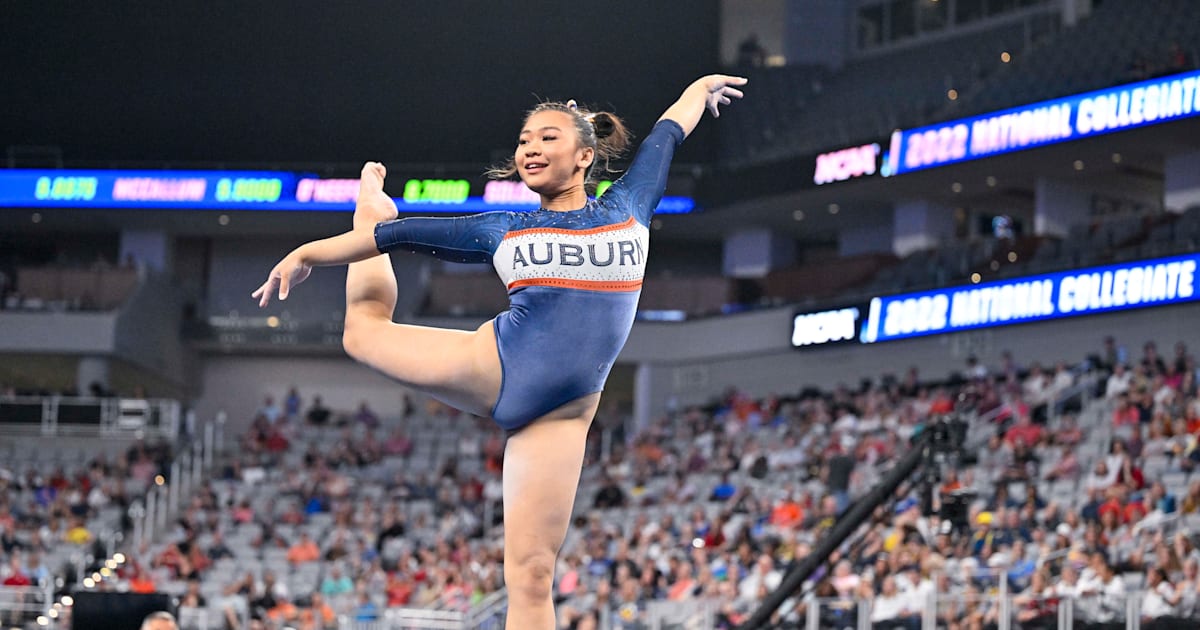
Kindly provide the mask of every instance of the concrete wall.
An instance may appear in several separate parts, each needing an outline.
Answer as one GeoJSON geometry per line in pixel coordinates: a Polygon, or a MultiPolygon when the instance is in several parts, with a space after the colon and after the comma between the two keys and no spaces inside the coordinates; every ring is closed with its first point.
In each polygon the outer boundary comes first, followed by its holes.
{"type": "Polygon", "coordinates": [[[296,385],[303,400],[302,409],[308,409],[314,395],[321,395],[324,405],[336,411],[353,411],[364,399],[376,414],[383,418],[401,416],[405,389],[385,377],[346,358],[211,356],[205,359],[201,372],[202,392],[193,405],[199,419],[211,419],[220,411],[227,412],[230,430],[236,431],[247,425],[267,394],[272,395],[281,407],[290,387],[296,385]]]}
{"type": "Polygon", "coordinates": [[[1174,342],[1183,341],[1194,350],[1200,347],[1200,330],[1194,325],[1200,316],[1200,305],[1190,304],[999,328],[866,346],[854,343],[836,347],[798,350],[787,348],[791,311],[728,318],[682,326],[672,334],[656,334],[645,327],[637,328],[621,358],[636,358],[651,365],[651,414],[660,413],[673,398],[676,404],[703,403],[732,384],[756,395],[796,392],[806,386],[831,387],[841,384],[855,385],[863,378],[875,378],[888,373],[900,376],[911,366],[917,366],[923,378],[937,379],[963,369],[967,355],[975,354],[987,366],[997,366],[1000,353],[1008,349],[1020,363],[1068,361],[1075,363],[1100,350],[1104,336],[1114,334],[1119,344],[1127,347],[1130,357],[1140,357],[1142,343],[1154,340],[1162,353],[1171,353],[1174,342]],[[686,330],[695,334],[689,348],[707,355],[683,359],[681,349],[686,330]]]}
{"type": "Polygon", "coordinates": [[[32,312],[9,312],[0,312],[0,352],[95,354],[108,354],[115,348],[115,333],[118,315],[114,312],[68,312],[54,313],[32,312]]]}
{"type": "MultiPolygon", "coordinates": [[[[876,379],[886,373],[901,375],[911,366],[917,366],[922,378],[939,379],[964,368],[966,356],[974,354],[987,366],[997,365],[1001,351],[1011,350],[1019,362],[1051,364],[1061,359],[1075,363],[1100,350],[1104,336],[1111,334],[1136,358],[1144,341],[1155,340],[1162,352],[1169,353],[1174,342],[1183,341],[1193,349],[1200,348],[1200,330],[1193,324],[1200,316],[1200,303],[999,328],[866,346],[855,343],[827,348],[792,350],[789,345],[792,309],[783,309],[707,319],[679,324],[643,323],[636,325],[618,362],[628,365],[642,363],[650,393],[644,404],[650,415],[658,415],[670,404],[682,405],[707,402],[733,384],[755,395],[796,393],[806,386],[828,388],[840,384],[857,385],[862,378],[876,379]]],[[[307,407],[312,395],[319,392],[334,409],[351,409],[364,399],[381,415],[399,415],[404,390],[380,375],[343,358],[208,357],[202,370],[203,393],[195,406],[203,419],[225,409],[233,423],[247,422],[267,392],[281,400],[290,385],[298,385],[307,407]]]]}

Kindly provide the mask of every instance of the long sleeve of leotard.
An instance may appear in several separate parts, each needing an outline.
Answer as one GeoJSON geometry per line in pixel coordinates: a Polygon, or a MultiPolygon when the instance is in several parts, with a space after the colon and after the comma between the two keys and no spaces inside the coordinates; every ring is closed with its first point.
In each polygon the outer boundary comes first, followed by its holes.
{"type": "Polygon", "coordinates": [[[616,194],[625,197],[624,201],[632,208],[636,219],[642,224],[648,226],[654,211],[661,199],[665,190],[670,166],[676,147],[683,142],[685,135],[679,124],[669,119],[665,119],[658,122],[642,142],[629,169],[604,193],[605,197],[616,194]]]}
{"type": "Polygon", "coordinates": [[[377,249],[382,253],[399,250],[430,255],[449,262],[490,264],[494,253],[508,227],[510,216],[507,212],[491,212],[474,215],[448,218],[411,217],[376,224],[374,235],[377,249]]]}

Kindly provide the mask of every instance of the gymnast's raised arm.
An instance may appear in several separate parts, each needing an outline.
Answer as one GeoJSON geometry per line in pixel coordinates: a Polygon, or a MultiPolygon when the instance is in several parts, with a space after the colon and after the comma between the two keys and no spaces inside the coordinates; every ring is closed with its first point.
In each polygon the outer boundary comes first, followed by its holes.
{"type": "Polygon", "coordinates": [[[747,78],[716,74],[700,78],[688,86],[678,100],[663,113],[659,120],[671,120],[679,124],[684,132],[685,137],[693,131],[706,109],[715,117],[720,117],[718,106],[731,104],[731,98],[743,98],[743,92],[733,86],[742,86],[749,82],[747,78]]]}

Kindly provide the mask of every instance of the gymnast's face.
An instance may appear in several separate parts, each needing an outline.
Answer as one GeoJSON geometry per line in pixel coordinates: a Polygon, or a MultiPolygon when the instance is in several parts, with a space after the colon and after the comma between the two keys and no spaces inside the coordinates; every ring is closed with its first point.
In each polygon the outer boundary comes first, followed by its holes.
{"type": "Polygon", "coordinates": [[[594,158],[594,149],[581,145],[573,116],[564,112],[549,110],[533,114],[526,120],[519,137],[514,157],[514,163],[522,180],[531,190],[546,196],[556,195],[574,186],[583,187],[585,173],[594,158]]]}

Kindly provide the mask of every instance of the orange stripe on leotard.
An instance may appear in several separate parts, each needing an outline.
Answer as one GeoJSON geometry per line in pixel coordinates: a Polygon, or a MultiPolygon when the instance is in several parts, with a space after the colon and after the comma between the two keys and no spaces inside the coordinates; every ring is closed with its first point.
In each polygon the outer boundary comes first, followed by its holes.
{"type": "Polygon", "coordinates": [[[532,278],[515,281],[508,285],[508,289],[512,289],[530,286],[542,286],[558,288],[580,289],[594,291],[625,292],[639,290],[643,284],[642,280],[622,281],[593,281],[556,278],[532,278]]]}
{"type": "Polygon", "coordinates": [[[588,229],[578,230],[558,228],[532,228],[508,232],[504,237],[505,240],[514,237],[535,234],[551,233],[556,234],[579,235],[589,235],[631,228],[636,223],[635,218],[631,217],[623,223],[597,227],[588,229]]]}

